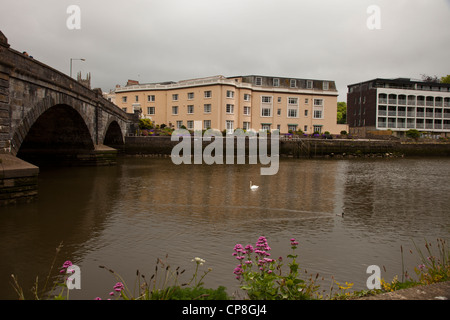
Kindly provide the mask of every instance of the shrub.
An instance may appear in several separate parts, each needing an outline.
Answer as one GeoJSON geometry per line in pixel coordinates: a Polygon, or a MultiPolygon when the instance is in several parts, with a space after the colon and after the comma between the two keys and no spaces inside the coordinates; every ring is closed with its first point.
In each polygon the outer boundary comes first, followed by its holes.
{"type": "Polygon", "coordinates": [[[406,132],[406,136],[413,139],[417,140],[421,135],[419,131],[415,129],[410,129],[406,132]]]}

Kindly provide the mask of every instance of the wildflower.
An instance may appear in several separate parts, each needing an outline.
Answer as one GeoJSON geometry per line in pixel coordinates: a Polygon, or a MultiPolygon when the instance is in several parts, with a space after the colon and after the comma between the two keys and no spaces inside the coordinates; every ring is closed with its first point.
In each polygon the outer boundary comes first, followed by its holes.
{"type": "Polygon", "coordinates": [[[96,297],[95,300],[103,300],[99,297],[96,297]]]}
{"type": "Polygon", "coordinates": [[[420,264],[419,266],[418,264],[418,268],[422,271],[424,270],[425,266],[424,264],[420,264]]]}
{"type": "Polygon", "coordinates": [[[205,264],[205,260],[198,257],[196,257],[191,261],[194,262],[195,262],[201,266],[201,264],[202,266],[204,262],[205,264]]]}
{"type": "Polygon", "coordinates": [[[119,292],[124,289],[124,287],[123,283],[119,282],[117,282],[115,286],[114,284],[114,287],[113,287],[116,292],[119,292]]]}
{"type": "MultiPolygon", "coordinates": [[[[67,260],[67,262],[66,260],[62,266],[62,270],[61,268],[60,273],[65,273],[67,268],[73,265],[71,261],[67,260]]],[[[69,270],[69,271],[74,272],[73,270],[69,270]]]]}

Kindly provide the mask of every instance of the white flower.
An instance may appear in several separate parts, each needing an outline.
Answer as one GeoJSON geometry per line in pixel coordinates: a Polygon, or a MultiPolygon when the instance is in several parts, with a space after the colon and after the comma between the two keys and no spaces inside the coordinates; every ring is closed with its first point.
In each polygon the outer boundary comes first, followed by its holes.
{"type": "Polygon", "coordinates": [[[201,266],[201,264],[202,266],[204,262],[205,264],[205,260],[198,257],[196,257],[191,261],[194,262],[194,261],[201,266]]]}

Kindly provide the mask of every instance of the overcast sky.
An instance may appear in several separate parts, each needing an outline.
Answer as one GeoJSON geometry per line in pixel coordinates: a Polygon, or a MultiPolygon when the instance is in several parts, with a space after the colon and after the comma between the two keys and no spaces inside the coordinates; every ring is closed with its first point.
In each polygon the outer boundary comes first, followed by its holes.
{"type": "Polygon", "coordinates": [[[86,58],[85,62],[73,61],[73,75],[81,71],[84,78],[89,71],[92,77],[92,86],[107,91],[114,88],[116,84],[125,85],[128,79],[138,80],[142,83],[181,80],[216,75],[232,76],[254,74],[272,76],[335,80],[339,91],[339,101],[346,101],[347,85],[379,77],[400,77],[421,78],[421,73],[439,77],[450,74],[450,0],[207,0],[27,0],[1,0],[0,27],[14,50],[26,51],[36,59],[68,74],[70,70],[70,58],[86,58]],[[80,7],[80,29],[69,30],[66,22],[73,15],[66,13],[70,4],[80,7]],[[369,29],[366,21],[377,22],[375,13],[366,11],[371,4],[380,8],[380,29],[369,29]]]}

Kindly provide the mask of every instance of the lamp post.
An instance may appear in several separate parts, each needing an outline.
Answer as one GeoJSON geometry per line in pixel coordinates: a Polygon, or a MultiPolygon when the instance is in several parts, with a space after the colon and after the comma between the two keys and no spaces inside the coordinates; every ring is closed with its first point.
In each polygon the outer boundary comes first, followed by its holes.
{"type": "Polygon", "coordinates": [[[72,79],[72,61],[74,60],[76,60],[87,61],[83,58],[76,59],[74,58],[70,58],[70,76],[72,79]]]}

